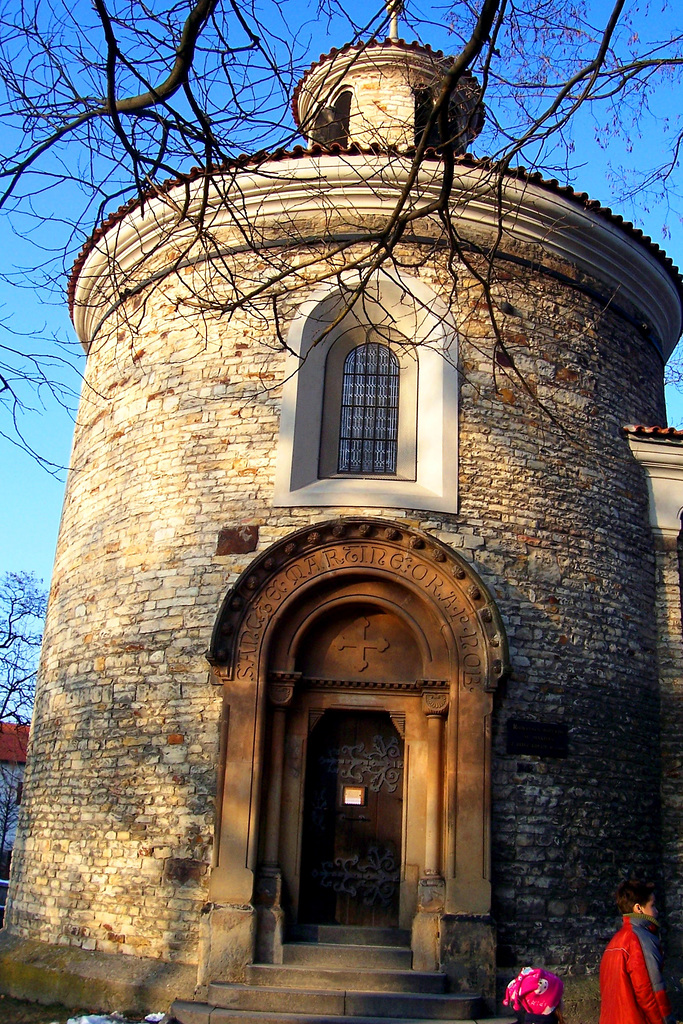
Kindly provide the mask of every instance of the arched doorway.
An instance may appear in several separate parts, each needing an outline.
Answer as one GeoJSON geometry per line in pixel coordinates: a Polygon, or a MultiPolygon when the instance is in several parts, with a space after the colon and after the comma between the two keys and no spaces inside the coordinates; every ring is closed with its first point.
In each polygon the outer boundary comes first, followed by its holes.
{"type": "Polygon", "coordinates": [[[213,958],[230,930],[244,957],[278,963],[287,925],[321,921],[370,926],[380,923],[410,930],[415,967],[448,970],[449,958],[482,955],[472,927],[492,953],[489,869],[489,760],[492,693],[507,668],[506,642],[500,617],[480,578],[465,561],[432,537],[384,520],[349,518],[295,533],[257,558],[226,597],[212,639],[211,658],[215,680],[223,685],[224,707],[216,858],[211,881],[210,949],[213,958]],[[386,786],[387,771],[401,778],[386,786]]]}

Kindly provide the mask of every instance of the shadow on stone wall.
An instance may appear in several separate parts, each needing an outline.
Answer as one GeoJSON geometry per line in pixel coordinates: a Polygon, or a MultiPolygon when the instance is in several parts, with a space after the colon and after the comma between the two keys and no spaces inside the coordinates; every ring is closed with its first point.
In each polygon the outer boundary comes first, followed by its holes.
{"type": "Polygon", "coordinates": [[[567,1024],[598,1024],[600,1013],[600,1001],[599,978],[597,974],[565,978],[564,1007],[564,1013],[567,1024]]]}
{"type": "Polygon", "coordinates": [[[667,988],[672,1006],[673,1012],[677,1021],[683,1020],[683,957],[667,957],[664,971],[667,988]]]}

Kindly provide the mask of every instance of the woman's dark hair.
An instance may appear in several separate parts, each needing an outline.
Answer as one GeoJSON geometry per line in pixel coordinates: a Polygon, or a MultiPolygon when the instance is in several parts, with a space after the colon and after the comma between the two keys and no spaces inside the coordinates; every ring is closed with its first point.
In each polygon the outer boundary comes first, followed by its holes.
{"type": "Polygon", "coordinates": [[[637,904],[644,906],[648,903],[655,887],[653,882],[646,882],[636,879],[630,879],[621,883],[618,888],[615,895],[618,909],[623,914],[628,914],[633,912],[634,905],[637,904]]]}

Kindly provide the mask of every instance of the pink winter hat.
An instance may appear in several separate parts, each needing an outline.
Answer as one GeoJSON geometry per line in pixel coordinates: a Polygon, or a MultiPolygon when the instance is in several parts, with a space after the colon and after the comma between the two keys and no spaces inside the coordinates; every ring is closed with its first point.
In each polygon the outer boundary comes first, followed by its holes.
{"type": "Polygon", "coordinates": [[[535,1014],[549,1014],[561,1003],[564,985],[562,980],[551,972],[539,968],[525,967],[515,979],[508,984],[503,1005],[512,1005],[515,1010],[525,1009],[529,1012],[535,1014]]]}

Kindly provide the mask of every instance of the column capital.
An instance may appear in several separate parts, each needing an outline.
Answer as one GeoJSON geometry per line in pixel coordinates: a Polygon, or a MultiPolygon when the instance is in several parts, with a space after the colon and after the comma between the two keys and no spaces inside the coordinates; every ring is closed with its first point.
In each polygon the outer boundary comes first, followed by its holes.
{"type": "Polygon", "coordinates": [[[211,667],[209,675],[210,682],[216,687],[225,685],[225,684],[230,682],[231,676],[229,669],[225,666],[214,663],[210,663],[211,667]]]}
{"type": "MultiPolygon", "coordinates": [[[[269,700],[272,705],[277,708],[286,708],[291,704],[295,689],[296,680],[293,674],[276,673],[270,676],[268,680],[268,686],[267,691],[269,700]]],[[[300,674],[297,674],[297,678],[300,678],[300,674]]]]}
{"type": "Polygon", "coordinates": [[[437,717],[442,718],[446,717],[448,713],[450,696],[447,692],[431,690],[423,690],[422,695],[422,709],[424,714],[428,717],[437,717]]]}

